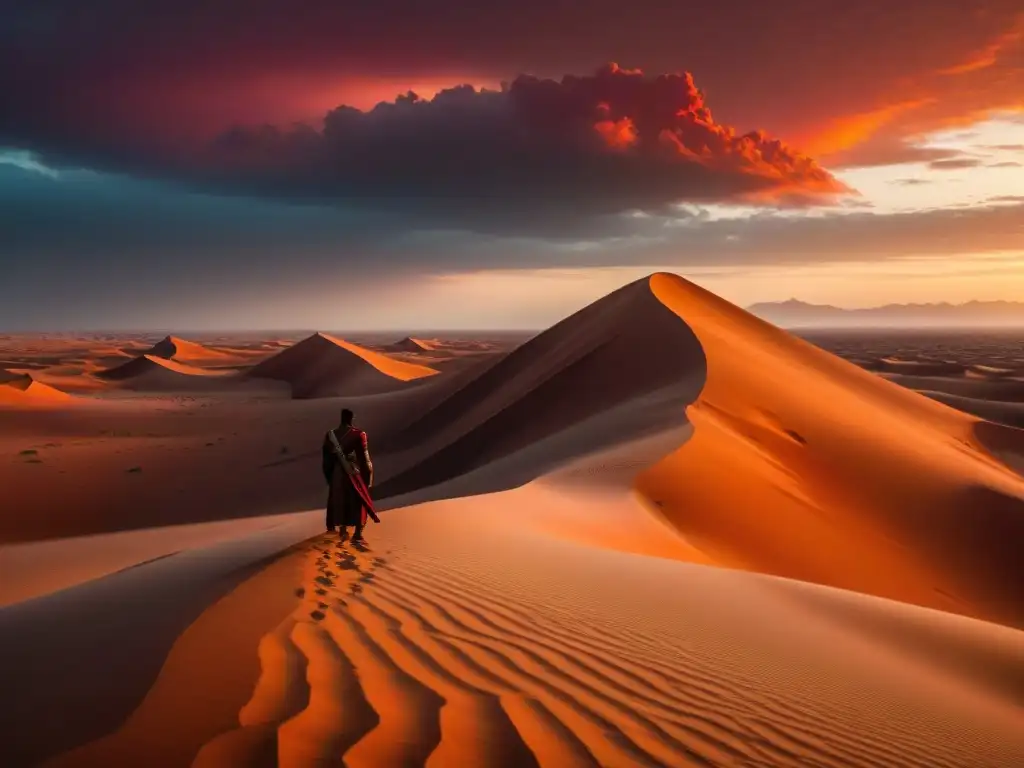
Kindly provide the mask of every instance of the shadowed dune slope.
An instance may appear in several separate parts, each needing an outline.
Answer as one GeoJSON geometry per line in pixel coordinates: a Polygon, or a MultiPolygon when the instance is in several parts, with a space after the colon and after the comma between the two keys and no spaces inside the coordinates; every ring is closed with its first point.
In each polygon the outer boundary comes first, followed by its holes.
{"type": "Polygon", "coordinates": [[[691,543],[716,563],[859,591],[1020,627],[1024,626],[1024,570],[1018,552],[1024,537],[1024,481],[984,449],[976,429],[979,420],[878,377],[766,323],[675,275],[657,274],[644,283],[663,305],[690,326],[707,358],[707,380],[698,400],[687,409],[694,437],[636,479],[637,487],[691,543]]]}
{"type": "MultiPolygon", "coordinates": [[[[704,361],[701,347],[690,330],[654,296],[646,282],[633,283],[586,307],[487,366],[402,431],[388,438],[381,447],[389,451],[406,451],[405,468],[376,488],[380,496],[397,495],[456,477],[587,420],[600,419],[608,410],[662,390],[674,389],[680,410],[696,397],[704,381],[704,361]]],[[[607,429],[591,431],[593,448],[624,441],[658,426],[637,421],[625,424],[609,422],[607,429]]],[[[571,459],[570,455],[548,457],[552,461],[571,459]]]]}
{"type": "Polygon", "coordinates": [[[293,395],[300,398],[375,394],[394,390],[405,383],[437,374],[435,370],[426,366],[402,362],[326,334],[317,333],[255,366],[248,374],[252,377],[285,381],[292,387],[293,395]]]}

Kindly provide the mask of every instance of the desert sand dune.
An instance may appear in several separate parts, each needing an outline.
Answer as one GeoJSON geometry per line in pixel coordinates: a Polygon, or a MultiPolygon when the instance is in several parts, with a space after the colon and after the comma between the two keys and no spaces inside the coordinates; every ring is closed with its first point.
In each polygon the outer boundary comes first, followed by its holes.
{"type": "Polygon", "coordinates": [[[276,344],[228,344],[226,339],[216,339],[209,343],[200,343],[186,340],[173,336],[167,336],[144,352],[144,354],[173,361],[204,370],[219,371],[242,370],[266,359],[280,347],[276,344]]]}
{"type": "Polygon", "coordinates": [[[156,420],[133,401],[102,412],[144,431],[175,428],[172,434],[90,442],[91,417],[55,410],[33,423],[19,410],[4,425],[0,446],[13,446],[41,424],[70,443],[32,469],[0,467],[0,482],[39,470],[66,487],[58,508],[63,521],[0,518],[9,539],[42,538],[132,513],[136,527],[257,513],[313,487],[322,495],[317,442],[342,403],[353,405],[378,451],[383,524],[369,528],[369,549],[320,534],[259,570],[259,561],[320,525],[319,509],[274,528],[249,520],[226,542],[210,526],[119,534],[73,552],[69,541],[25,545],[0,565],[36,554],[67,559],[48,582],[38,567],[27,582],[33,598],[0,609],[0,645],[9,664],[0,673],[0,733],[14,765],[82,766],[152,764],[211,766],[850,766],[1000,768],[1024,764],[1024,585],[1018,552],[1024,525],[1024,432],[979,420],[903,388],[779,330],[676,276],[660,274],[618,290],[512,351],[450,376],[392,368],[401,363],[329,337],[313,336],[265,362],[264,374],[316,394],[352,377],[379,377],[364,397],[172,407],[156,420]],[[116,488],[120,491],[87,510],[73,501],[116,488]],[[144,472],[126,472],[126,449],[134,460],[147,445],[144,472]],[[73,457],[88,450],[94,462],[86,473],[73,457]],[[233,434],[230,447],[209,440],[216,431],[233,434]],[[117,684],[100,684],[117,659],[117,684]]]}
{"type": "MultiPolygon", "coordinates": [[[[691,331],[652,294],[644,281],[630,285],[581,310],[490,365],[387,442],[387,446],[415,446],[407,461],[408,469],[380,485],[381,495],[399,494],[460,475],[624,403],[671,387],[680,411],[695,398],[704,382],[704,355],[691,331]]],[[[626,440],[651,428],[651,424],[623,422],[594,437],[599,445],[626,440]]]]}
{"type": "Polygon", "coordinates": [[[167,336],[152,346],[144,355],[152,356],[185,363],[198,364],[214,361],[219,361],[229,357],[228,353],[206,347],[200,344],[172,336],[167,336]]]}
{"type": "Polygon", "coordinates": [[[1015,377],[1020,373],[1017,369],[999,367],[984,365],[971,365],[965,373],[966,377],[985,379],[1001,379],[1015,377]]]}
{"type": "Polygon", "coordinates": [[[317,333],[255,366],[248,372],[251,377],[285,381],[291,386],[295,397],[302,398],[342,395],[364,395],[392,391],[403,384],[436,374],[432,368],[391,359],[384,355],[328,335],[317,333]]]}
{"type": "Polygon", "coordinates": [[[940,377],[916,376],[908,374],[900,374],[882,373],[884,378],[916,391],[925,390],[943,392],[947,394],[975,399],[990,400],[1009,402],[1024,402],[1024,381],[999,377],[940,377]]]}
{"type": "Polygon", "coordinates": [[[965,374],[966,366],[962,363],[955,361],[921,360],[905,360],[897,358],[882,358],[879,362],[879,369],[891,373],[901,373],[922,376],[951,376],[965,374]]]}
{"type": "Polygon", "coordinates": [[[387,346],[387,350],[393,352],[420,353],[428,353],[438,351],[443,346],[437,339],[431,340],[421,339],[410,337],[406,337],[387,346]]]}
{"type": "Polygon", "coordinates": [[[914,391],[961,411],[989,421],[1024,429],[1024,402],[1005,402],[997,400],[965,397],[942,392],[931,391],[922,389],[914,391]]]}
{"type": "Polygon", "coordinates": [[[114,383],[122,388],[137,391],[164,392],[182,392],[230,388],[245,384],[244,380],[233,376],[233,371],[217,371],[184,364],[173,360],[146,354],[110,369],[98,372],[94,375],[103,380],[114,383]]]}
{"type": "Polygon", "coordinates": [[[0,406],[41,406],[57,404],[68,405],[73,402],[71,395],[37,380],[30,374],[13,374],[0,368],[0,406]]]}
{"type": "Polygon", "coordinates": [[[637,477],[638,487],[687,540],[718,563],[844,588],[1024,627],[1024,579],[1016,550],[1024,535],[1024,480],[989,455],[975,436],[974,418],[885,381],[761,321],[692,284],[672,275],[655,275],[649,289],[692,328],[707,356],[707,382],[689,412],[695,435],[677,451],[637,477]]]}

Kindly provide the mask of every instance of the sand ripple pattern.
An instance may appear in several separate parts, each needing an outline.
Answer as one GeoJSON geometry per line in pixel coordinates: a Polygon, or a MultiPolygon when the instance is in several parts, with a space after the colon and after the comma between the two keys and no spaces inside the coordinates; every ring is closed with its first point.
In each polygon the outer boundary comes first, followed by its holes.
{"type": "Polygon", "coordinates": [[[533,766],[748,766],[752,767],[913,766],[956,768],[966,765],[893,724],[891,733],[860,733],[836,725],[843,717],[821,702],[801,703],[734,674],[719,674],[710,664],[665,638],[581,617],[578,608],[552,600],[542,605],[504,576],[502,589],[479,578],[480,567],[460,567],[459,558],[352,547],[329,535],[311,543],[304,583],[295,590],[301,607],[260,643],[262,674],[239,718],[239,727],[214,739],[198,753],[194,766],[243,765],[386,767],[502,766],[522,768],[533,766]]]}

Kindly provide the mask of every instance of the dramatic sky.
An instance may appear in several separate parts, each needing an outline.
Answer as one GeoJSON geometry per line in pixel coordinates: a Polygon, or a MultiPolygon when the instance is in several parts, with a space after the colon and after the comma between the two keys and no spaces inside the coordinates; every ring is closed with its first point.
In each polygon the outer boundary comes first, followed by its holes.
{"type": "Polygon", "coordinates": [[[531,0],[490,4],[476,0],[179,0],[168,4],[125,0],[0,0],[0,331],[114,329],[369,329],[540,328],[629,280],[662,268],[680,273],[738,303],[795,298],[852,307],[907,301],[1024,299],[1024,17],[1019,0],[903,0],[889,3],[842,0],[734,0],[728,3],[531,0]]]}

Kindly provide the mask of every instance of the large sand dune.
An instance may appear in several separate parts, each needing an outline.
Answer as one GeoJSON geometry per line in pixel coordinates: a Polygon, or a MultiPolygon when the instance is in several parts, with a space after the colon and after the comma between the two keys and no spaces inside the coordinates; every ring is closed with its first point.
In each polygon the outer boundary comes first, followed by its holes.
{"type": "Polygon", "coordinates": [[[429,367],[395,360],[384,355],[326,334],[317,333],[255,366],[248,374],[253,377],[284,381],[291,385],[294,396],[302,398],[338,395],[363,395],[392,391],[405,383],[436,374],[435,370],[429,367]]]}
{"type": "MultiPolygon", "coordinates": [[[[501,358],[409,387],[400,384],[427,375],[334,338],[315,336],[265,362],[263,372],[310,396],[347,384],[367,395],[334,400],[259,402],[221,414],[182,410],[172,423],[193,431],[186,453],[162,446],[142,473],[98,472],[136,484],[136,523],[167,524],[174,507],[159,503],[183,476],[236,517],[238,504],[258,506],[272,476],[304,493],[306,478],[320,488],[318,438],[342,402],[353,404],[376,452],[383,523],[369,528],[369,550],[322,535],[265,560],[319,525],[319,510],[272,522],[185,527],[25,545],[0,560],[10,570],[29,558],[63,560],[52,574],[33,564],[11,598],[36,595],[1,609],[0,735],[13,765],[320,766],[919,766],[930,768],[1005,768],[1024,764],[1024,577],[1018,552],[1024,536],[1024,432],[983,422],[885,380],[782,332],[676,276],[659,274],[611,294],[501,358]],[[206,430],[250,428],[220,454],[206,430]],[[309,446],[309,451],[275,451],[275,430],[309,446]],[[188,466],[185,453],[222,457],[188,466]]],[[[69,414],[46,413],[56,430],[83,429],[69,414]]],[[[80,517],[71,495],[61,513],[80,517]]],[[[10,424],[27,429],[26,413],[10,424]]]]}
{"type": "MultiPolygon", "coordinates": [[[[488,366],[387,442],[387,446],[414,446],[406,461],[410,468],[381,485],[382,494],[402,493],[462,474],[605,413],[611,409],[666,390],[682,418],[684,406],[695,398],[704,382],[704,354],[692,332],[654,296],[644,281],[627,286],[580,311],[488,366]]],[[[592,446],[627,440],[652,429],[671,426],[662,410],[651,420],[636,412],[634,419],[607,420],[607,428],[591,434],[592,446]]],[[[580,447],[570,444],[568,453],[549,457],[554,462],[570,458],[580,447]]]]}
{"type": "Polygon", "coordinates": [[[708,359],[707,382],[689,412],[695,436],[673,454],[638,477],[638,487],[687,540],[718,563],[847,588],[1024,627],[1024,579],[1017,552],[1024,535],[1024,481],[987,452],[975,435],[976,419],[879,378],[783,332],[678,277],[658,274],[649,281],[653,293],[694,330],[708,359]]]}

